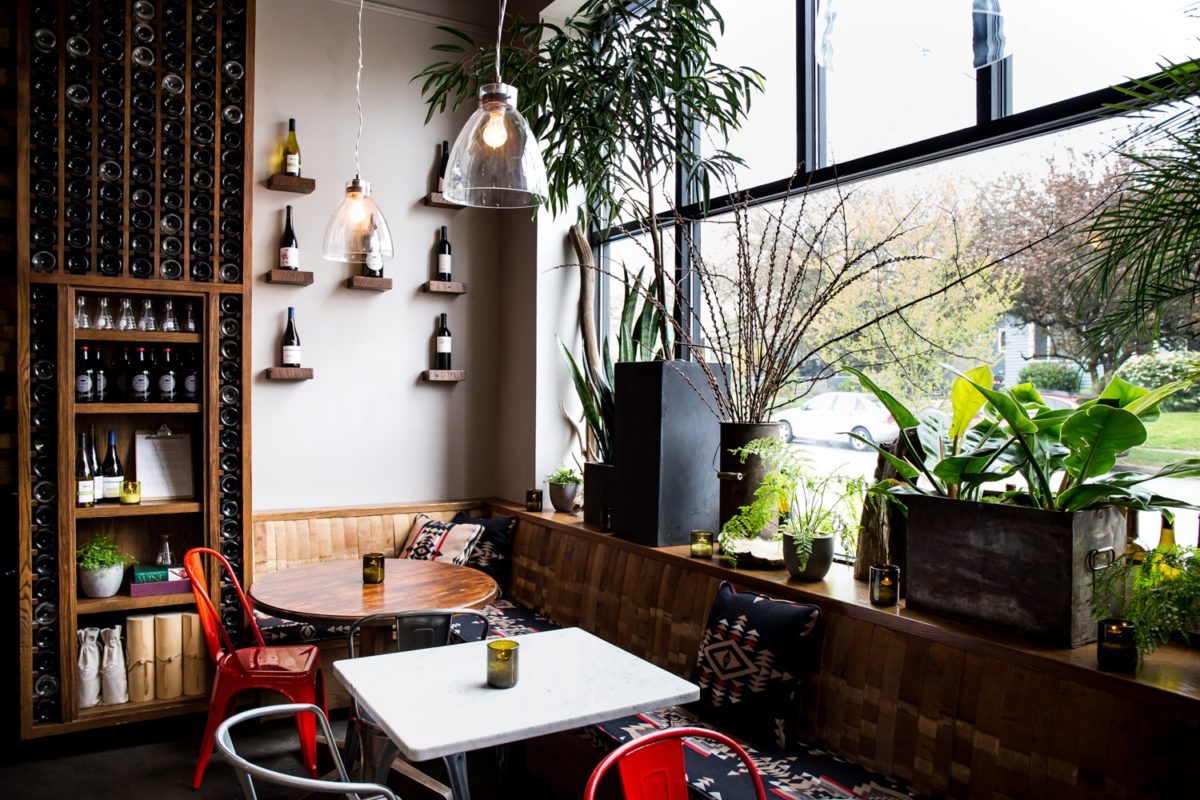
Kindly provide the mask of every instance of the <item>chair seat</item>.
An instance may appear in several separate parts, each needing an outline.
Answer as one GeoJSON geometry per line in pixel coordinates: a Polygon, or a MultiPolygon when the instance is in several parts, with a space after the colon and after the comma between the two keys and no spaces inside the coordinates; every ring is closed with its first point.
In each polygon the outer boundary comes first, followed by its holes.
{"type": "Polygon", "coordinates": [[[304,646],[274,646],[241,648],[232,654],[224,654],[219,664],[220,668],[226,670],[235,670],[235,666],[229,662],[235,659],[244,671],[260,675],[269,675],[275,679],[286,679],[292,675],[298,680],[310,680],[313,673],[319,666],[319,650],[314,644],[304,646]]]}
{"type": "MultiPolygon", "coordinates": [[[[790,800],[902,800],[921,797],[902,785],[819,749],[802,745],[790,751],[760,749],[748,745],[739,737],[734,737],[747,751],[760,773],[768,796],[790,800]]],[[[732,750],[714,742],[687,740],[684,749],[685,766],[689,785],[695,795],[723,800],[740,800],[753,797],[753,789],[746,777],[746,768],[732,750]]],[[[716,729],[684,708],[676,706],[651,712],[619,718],[579,729],[576,733],[602,753],[610,752],[620,745],[658,729],[673,727],[696,727],[716,729]]]]}

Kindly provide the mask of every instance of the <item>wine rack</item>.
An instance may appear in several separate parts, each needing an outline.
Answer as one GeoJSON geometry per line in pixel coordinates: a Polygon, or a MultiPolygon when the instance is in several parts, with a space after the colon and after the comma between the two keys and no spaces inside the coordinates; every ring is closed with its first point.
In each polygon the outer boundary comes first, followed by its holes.
{"type": "MultiPolygon", "coordinates": [[[[240,573],[246,559],[249,485],[248,467],[249,283],[245,267],[250,235],[247,207],[250,173],[254,0],[31,0],[17,5],[18,145],[17,228],[19,359],[20,520],[21,620],[21,733],[28,738],[203,709],[204,699],[187,698],[78,709],[75,698],[76,627],[120,623],[130,610],[193,604],[189,594],[92,599],[76,596],[75,549],[83,538],[105,531],[142,561],[152,558],[156,531],[173,530],[179,549],[201,544],[222,550],[240,573]],[[73,488],[75,433],[90,427],[116,430],[128,465],[135,431],[164,422],[192,436],[195,498],[75,509],[73,488]],[[126,396],[75,397],[75,354],[84,346],[112,354],[131,345],[195,355],[197,388],[191,397],[134,403],[126,396]],[[102,297],[195,306],[194,330],[157,331],[78,328],[74,323],[76,303],[102,297]]],[[[243,614],[213,573],[213,591],[221,589],[224,616],[234,629],[242,626],[243,614]]]]}

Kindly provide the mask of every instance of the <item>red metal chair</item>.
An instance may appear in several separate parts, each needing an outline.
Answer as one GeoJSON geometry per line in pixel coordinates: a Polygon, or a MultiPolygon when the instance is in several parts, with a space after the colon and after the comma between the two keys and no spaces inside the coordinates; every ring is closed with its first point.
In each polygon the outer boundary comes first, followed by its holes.
{"type": "MultiPolygon", "coordinates": [[[[208,649],[216,668],[206,727],[193,780],[193,789],[199,789],[214,746],[214,735],[221,722],[233,712],[238,694],[246,690],[270,690],[283,695],[292,703],[317,704],[324,710],[326,705],[319,651],[316,646],[266,646],[255,622],[251,605],[227,560],[218,552],[209,548],[193,548],[184,555],[184,565],[191,583],[208,649]],[[217,609],[209,595],[202,555],[214,556],[228,577],[251,621],[257,646],[237,648],[221,620],[217,609]]],[[[317,778],[316,722],[313,714],[297,713],[296,718],[303,760],[311,775],[317,778]]]]}
{"type": "Polygon", "coordinates": [[[730,737],[715,731],[692,727],[681,727],[658,730],[620,746],[601,761],[592,773],[585,790],[584,800],[595,800],[601,779],[612,765],[617,763],[625,800],[688,800],[688,788],[684,763],[683,739],[687,737],[708,739],[723,744],[737,754],[746,767],[758,800],[767,800],[759,772],[747,752],[730,737]]]}

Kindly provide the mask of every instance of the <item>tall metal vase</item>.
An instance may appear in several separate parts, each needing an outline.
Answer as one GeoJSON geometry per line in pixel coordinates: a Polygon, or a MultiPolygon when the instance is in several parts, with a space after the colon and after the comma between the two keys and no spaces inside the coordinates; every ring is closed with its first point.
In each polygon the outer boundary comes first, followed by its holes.
{"type": "MultiPolygon", "coordinates": [[[[722,422],[720,426],[719,490],[719,515],[721,527],[738,512],[739,508],[753,502],[755,492],[762,482],[768,469],[757,455],[750,456],[744,463],[732,451],[743,447],[752,440],[769,437],[781,437],[781,427],[776,423],[744,423],[722,422]]],[[[772,538],[776,526],[772,524],[758,534],[764,538],[772,538]]]]}

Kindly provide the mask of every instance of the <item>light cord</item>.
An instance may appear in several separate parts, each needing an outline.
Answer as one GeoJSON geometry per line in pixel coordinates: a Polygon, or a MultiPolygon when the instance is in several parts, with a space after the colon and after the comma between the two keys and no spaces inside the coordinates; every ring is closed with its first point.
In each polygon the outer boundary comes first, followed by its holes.
{"type": "Polygon", "coordinates": [[[502,83],[500,66],[501,58],[501,44],[503,24],[506,8],[507,0],[500,0],[500,11],[496,45],[495,66],[495,83],[499,84],[502,83]]]}
{"type": "Polygon", "coordinates": [[[360,146],[363,127],[363,109],[361,89],[361,79],[363,68],[363,44],[362,21],[365,2],[360,0],[358,12],[357,33],[358,56],[356,78],[356,99],[358,118],[358,126],[356,134],[355,152],[356,170],[356,179],[361,175],[360,152],[360,146]]]}

